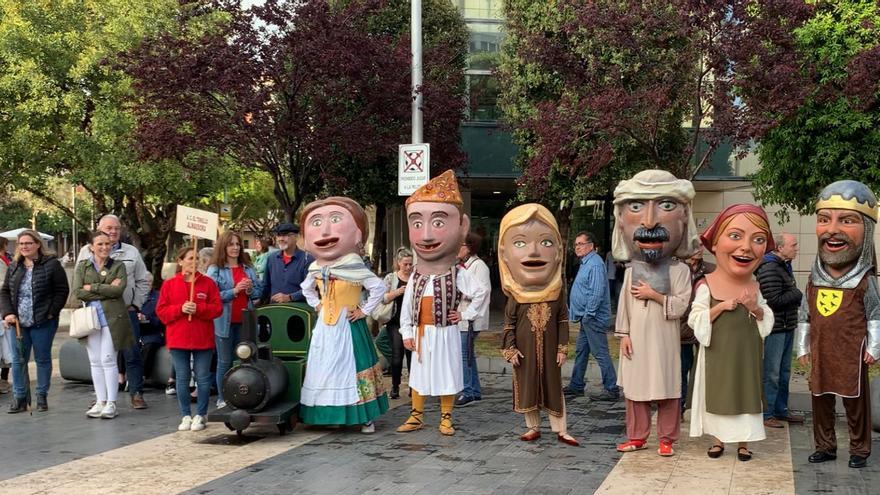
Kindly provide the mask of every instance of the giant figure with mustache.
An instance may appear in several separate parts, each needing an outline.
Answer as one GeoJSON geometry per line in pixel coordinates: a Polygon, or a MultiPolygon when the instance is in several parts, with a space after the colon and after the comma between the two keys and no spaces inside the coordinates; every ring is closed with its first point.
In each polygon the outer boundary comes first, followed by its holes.
{"type": "Polygon", "coordinates": [[[690,181],[678,179],[670,173],[659,170],[645,170],[628,180],[621,181],[614,192],[615,216],[616,221],[612,239],[612,254],[616,260],[631,262],[625,272],[615,325],[615,335],[621,339],[618,384],[623,387],[626,400],[626,423],[628,440],[617,447],[618,451],[629,452],[646,448],[646,440],[651,431],[651,402],[658,404],[657,428],[659,441],[658,455],[673,456],[672,444],[679,438],[680,430],[679,400],[681,396],[679,320],[687,309],[692,293],[688,266],[672,258],[685,259],[698,249],[699,241],[690,206],[696,192],[690,181]]]}
{"type": "Polygon", "coordinates": [[[831,183],[822,191],[816,204],[818,247],[818,256],[813,266],[801,308],[795,344],[801,364],[811,361],[810,388],[812,394],[813,428],[816,451],[808,458],[812,464],[836,459],[835,403],[838,396],[842,397],[850,435],[849,468],[863,468],[871,451],[871,427],[868,367],[880,357],[880,295],[877,283],[873,236],[878,216],[876,196],[863,184],[849,179],[831,183]]]}
{"type": "Polygon", "coordinates": [[[473,321],[477,316],[477,308],[483,307],[483,302],[489,295],[485,287],[465,270],[457,268],[457,255],[470,226],[468,216],[462,212],[463,203],[453,171],[447,171],[433,179],[413,193],[406,201],[406,209],[409,237],[417,256],[417,262],[401,303],[400,330],[406,348],[415,352],[409,379],[412,398],[411,414],[405,423],[398,428],[397,432],[411,432],[422,428],[425,396],[439,396],[441,409],[440,434],[453,435],[452,411],[456,394],[463,389],[462,357],[458,321],[473,321]],[[472,301],[464,311],[457,311],[463,297],[472,301]]]}

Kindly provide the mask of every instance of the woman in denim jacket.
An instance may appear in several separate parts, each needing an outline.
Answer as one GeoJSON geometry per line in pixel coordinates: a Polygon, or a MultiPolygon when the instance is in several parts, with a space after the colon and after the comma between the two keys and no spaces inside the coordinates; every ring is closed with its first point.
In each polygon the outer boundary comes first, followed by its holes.
{"type": "Polygon", "coordinates": [[[262,281],[257,277],[248,255],[242,247],[240,235],[230,230],[221,235],[215,245],[210,265],[207,270],[207,276],[214,280],[218,287],[223,305],[222,315],[214,320],[215,339],[217,358],[216,380],[218,392],[217,407],[225,407],[222,389],[222,378],[231,365],[234,358],[234,349],[239,342],[243,311],[253,308],[253,300],[259,300],[263,290],[262,281]]]}

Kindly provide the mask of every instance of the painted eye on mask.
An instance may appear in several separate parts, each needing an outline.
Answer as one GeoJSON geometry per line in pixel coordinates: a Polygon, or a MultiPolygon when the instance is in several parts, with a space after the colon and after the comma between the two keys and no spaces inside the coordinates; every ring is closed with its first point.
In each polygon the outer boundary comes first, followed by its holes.
{"type": "Polygon", "coordinates": [[[540,244],[544,247],[550,247],[554,246],[554,241],[550,239],[545,239],[540,242],[540,244]]]}
{"type": "Polygon", "coordinates": [[[517,248],[523,248],[526,246],[526,242],[521,240],[518,240],[513,242],[513,246],[517,248]]]}
{"type": "Polygon", "coordinates": [[[319,218],[317,218],[312,219],[310,225],[314,227],[318,227],[322,225],[323,222],[321,218],[317,217],[319,218]]]}
{"type": "Polygon", "coordinates": [[[336,215],[332,215],[329,217],[329,221],[334,224],[338,223],[342,221],[342,215],[334,214],[336,215]]]}
{"type": "Polygon", "coordinates": [[[434,221],[433,219],[432,226],[435,228],[441,228],[445,226],[445,222],[444,221],[439,219],[435,219],[434,221]]]}
{"type": "Polygon", "coordinates": [[[663,200],[658,203],[659,208],[664,211],[667,212],[675,210],[678,206],[677,202],[670,200],[663,200]]]}
{"type": "Polygon", "coordinates": [[[412,226],[417,229],[421,229],[423,227],[423,223],[421,220],[417,220],[412,222],[412,226]]]}
{"type": "Polygon", "coordinates": [[[629,210],[630,211],[636,213],[641,212],[644,208],[644,202],[638,201],[630,201],[627,206],[629,210]]]}

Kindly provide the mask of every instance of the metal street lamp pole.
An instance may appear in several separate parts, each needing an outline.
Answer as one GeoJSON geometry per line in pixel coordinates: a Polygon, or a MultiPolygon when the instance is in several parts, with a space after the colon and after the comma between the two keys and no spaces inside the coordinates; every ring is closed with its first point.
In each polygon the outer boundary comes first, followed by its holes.
{"type": "Polygon", "coordinates": [[[412,62],[412,140],[414,144],[423,142],[423,117],[422,113],[423,101],[423,96],[421,92],[421,87],[423,79],[422,64],[422,0],[411,0],[411,40],[412,62]]]}

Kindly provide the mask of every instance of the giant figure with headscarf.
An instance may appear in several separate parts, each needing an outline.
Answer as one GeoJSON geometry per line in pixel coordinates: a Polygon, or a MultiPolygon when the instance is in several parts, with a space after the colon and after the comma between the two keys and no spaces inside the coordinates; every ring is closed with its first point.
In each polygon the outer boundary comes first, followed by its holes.
{"type": "Polygon", "coordinates": [[[624,277],[615,325],[615,334],[620,340],[620,358],[618,384],[623,387],[626,403],[626,423],[628,440],[617,447],[617,451],[626,452],[644,449],[651,429],[651,404],[658,404],[657,432],[659,439],[658,455],[673,456],[672,444],[679,438],[680,430],[679,400],[681,396],[679,320],[687,309],[692,293],[688,266],[672,258],[685,259],[698,249],[699,241],[690,206],[696,193],[690,181],[678,179],[668,172],[659,170],[644,170],[628,180],[622,180],[614,191],[615,225],[612,240],[612,253],[615,259],[630,262],[624,277]]]}
{"type": "Polygon", "coordinates": [[[835,403],[838,396],[842,398],[846,414],[850,438],[850,468],[864,467],[871,452],[871,420],[868,381],[868,366],[880,358],[880,295],[877,283],[873,236],[878,217],[877,200],[873,192],[860,182],[842,179],[829,185],[820,194],[816,205],[818,250],[801,307],[795,345],[801,364],[812,362],[809,382],[812,395],[813,429],[816,451],[808,458],[813,464],[836,459],[835,403]]]}

